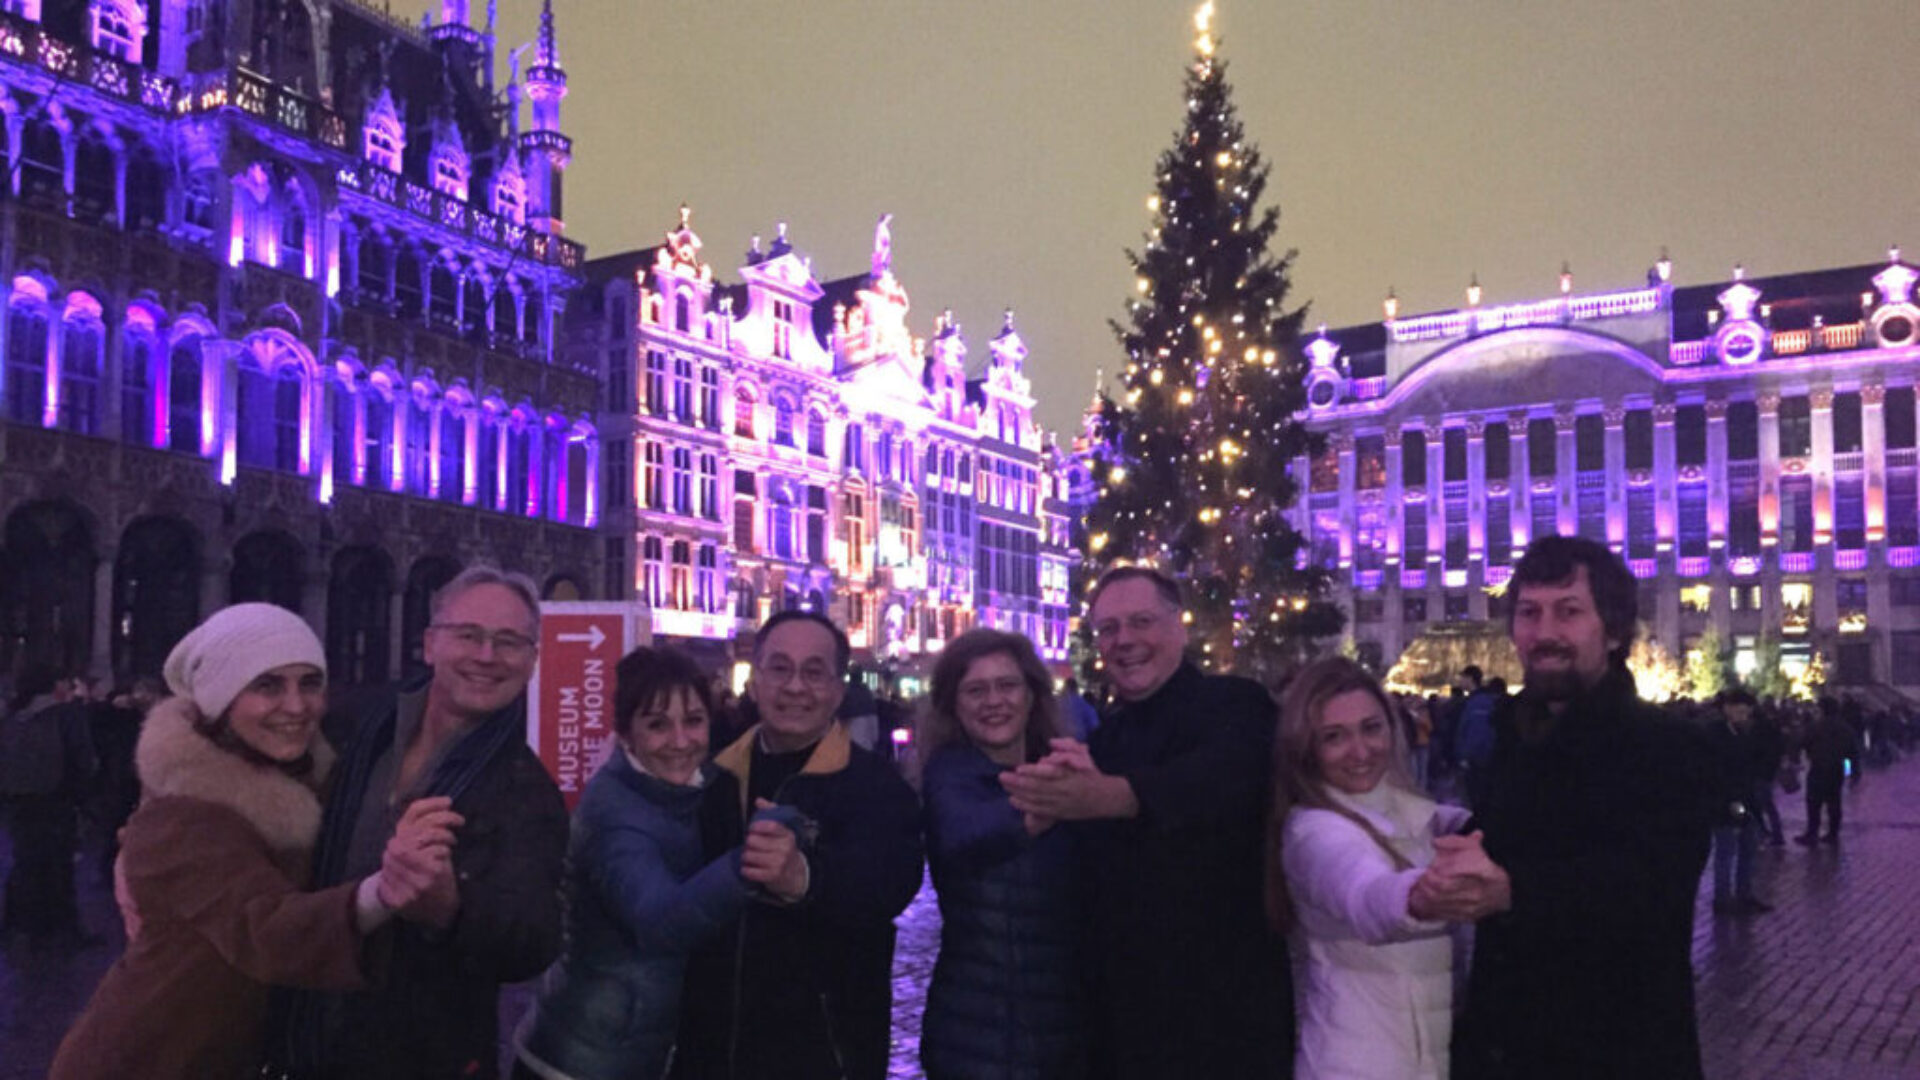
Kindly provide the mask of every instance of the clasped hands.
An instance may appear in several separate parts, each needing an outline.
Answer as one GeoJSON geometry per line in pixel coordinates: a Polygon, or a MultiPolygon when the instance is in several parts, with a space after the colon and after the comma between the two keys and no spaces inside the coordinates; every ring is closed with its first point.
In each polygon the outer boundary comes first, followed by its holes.
{"type": "Polygon", "coordinates": [[[1000,784],[1009,794],[1012,807],[1021,813],[1028,835],[1037,835],[1061,821],[1133,817],[1139,808],[1130,783],[1123,777],[1104,774],[1095,765],[1085,744],[1070,738],[1052,738],[1049,753],[1043,759],[1000,773],[1000,784]]]}
{"type": "Polygon", "coordinates": [[[1482,834],[1477,831],[1466,835],[1440,836],[1434,839],[1435,858],[1414,885],[1408,899],[1409,914],[1425,921],[1470,922],[1511,909],[1511,882],[1505,870],[1491,860],[1482,845],[1482,834]]]}
{"type": "MultiPolygon", "coordinates": [[[[810,870],[794,830],[781,822],[757,814],[749,825],[743,843],[740,874],[744,880],[762,887],[779,900],[793,904],[804,897],[810,885],[810,870]]],[[[777,805],[763,798],[756,800],[755,811],[771,811],[777,805]]]]}
{"type": "Polygon", "coordinates": [[[381,904],[407,920],[442,929],[450,925],[458,911],[459,898],[452,860],[455,832],[464,822],[464,817],[451,809],[452,799],[442,796],[416,800],[407,806],[384,850],[376,895],[381,904]]]}

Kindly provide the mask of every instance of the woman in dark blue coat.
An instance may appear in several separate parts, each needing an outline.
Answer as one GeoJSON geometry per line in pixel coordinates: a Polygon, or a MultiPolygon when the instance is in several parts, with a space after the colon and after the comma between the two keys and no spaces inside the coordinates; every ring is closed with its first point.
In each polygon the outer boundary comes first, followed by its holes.
{"type": "Polygon", "coordinates": [[[943,922],[940,952],[929,988],[921,1042],[922,1063],[929,1080],[1069,1080],[1085,1073],[1085,1030],[1075,953],[1076,927],[1070,834],[1049,821],[1025,818],[1013,809],[998,779],[1003,771],[1043,758],[1058,727],[1050,679],[1026,637],[980,628],[959,637],[944,650],[933,671],[930,709],[922,724],[923,787],[929,859],[943,922]]]}
{"type": "MultiPolygon", "coordinates": [[[[682,983],[688,956],[696,945],[737,918],[753,889],[741,876],[739,848],[704,862],[696,812],[713,767],[706,763],[710,706],[706,676],[690,659],[670,649],[640,649],[623,658],[616,671],[616,747],[587,785],[573,819],[567,870],[567,936],[565,952],[546,977],[538,1004],[520,1033],[516,1077],[543,1080],[656,1080],[666,1074],[676,1038],[682,983]]],[[[765,812],[792,828],[791,810],[765,812]]]]}

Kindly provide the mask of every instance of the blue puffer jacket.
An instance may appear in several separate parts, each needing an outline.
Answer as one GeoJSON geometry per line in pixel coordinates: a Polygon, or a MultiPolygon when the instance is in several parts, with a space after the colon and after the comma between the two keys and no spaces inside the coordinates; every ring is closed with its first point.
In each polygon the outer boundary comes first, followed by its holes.
{"type": "Polygon", "coordinates": [[[541,1063],[575,1080],[656,1080],[665,1073],[677,1032],[684,969],[692,948],[735,920],[750,894],[740,875],[738,847],[702,866],[697,812],[702,789],[672,785],[639,771],[617,750],[587,784],[573,820],[567,870],[567,939],[562,959],[550,970],[521,1046],[541,1063]]]}
{"type": "Polygon", "coordinates": [[[1031,839],[997,779],[1003,768],[969,745],[939,750],[924,768],[923,779],[929,858],[943,922],[940,951],[928,993],[921,1043],[922,1061],[928,1080],[1068,1080],[1085,1074],[1085,1030],[1077,951],[1071,831],[1057,827],[1031,839]]]}

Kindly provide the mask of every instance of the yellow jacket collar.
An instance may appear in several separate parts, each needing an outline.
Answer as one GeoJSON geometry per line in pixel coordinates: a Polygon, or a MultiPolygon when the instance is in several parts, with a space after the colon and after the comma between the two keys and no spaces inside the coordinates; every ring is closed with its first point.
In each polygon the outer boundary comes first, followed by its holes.
{"type": "MultiPolygon", "coordinates": [[[[845,726],[836,719],[814,747],[799,775],[822,775],[836,773],[846,768],[850,760],[852,743],[845,726]]],[[[717,755],[714,760],[716,765],[737,778],[744,818],[751,811],[747,804],[752,752],[760,731],[760,725],[755,725],[717,755]]]]}

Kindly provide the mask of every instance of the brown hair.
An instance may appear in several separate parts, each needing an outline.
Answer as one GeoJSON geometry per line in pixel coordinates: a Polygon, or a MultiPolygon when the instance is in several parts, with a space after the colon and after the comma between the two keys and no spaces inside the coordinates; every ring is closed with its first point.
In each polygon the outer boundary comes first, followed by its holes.
{"type": "Polygon", "coordinates": [[[1314,726],[1330,700],[1348,692],[1363,691],[1374,697],[1388,721],[1393,745],[1385,782],[1412,791],[1413,785],[1405,767],[1407,748],[1399,711],[1376,679],[1363,666],[1346,657],[1330,656],[1308,665],[1293,678],[1282,697],[1273,750],[1272,802],[1268,821],[1265,866],[1265,895],[1268,920],[1277,932],[1286,933],[1294,923],[1293,907],[1280,857],[1286,819],[1295,806],[1328,810],[1349,820],[1365,832],[1388,855],[1397,869],[1407,869],[1411,865],[1370,822],[1332,800],[1325,790],[1313,743],[1314,726]]]}
{"type": "Polygon", "coordinates": [[[932,671],[929,701],[920,718],[917,755],[922,765],[943,747],[968,741],[956,714],[960,683],[975,661],[1001,653],[1013,659],[1029,691],[1031,701],[1025,731],[1025,757],[1028,762],[1039,760],[1049,751],[1049,741],[1058,734],[1057,708],[1050,677],[1029,639],[1019,634],[979,627],[955,638],[941,653],[932,671]]]}

